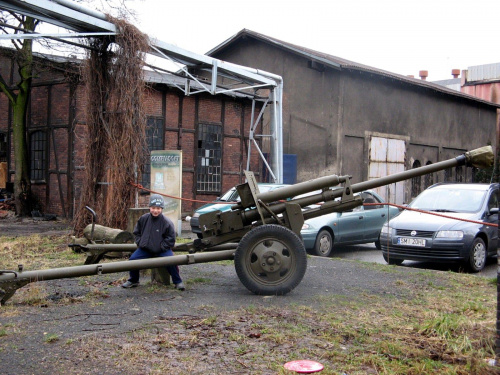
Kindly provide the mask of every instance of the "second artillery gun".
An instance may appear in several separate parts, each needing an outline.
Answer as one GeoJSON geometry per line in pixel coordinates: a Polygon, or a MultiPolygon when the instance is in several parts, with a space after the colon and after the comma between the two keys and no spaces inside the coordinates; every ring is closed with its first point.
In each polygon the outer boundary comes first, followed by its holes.
{"type": "MultiPolygon", "coordinates": [[[[234,258],[236,272],[243,285],[253,293],[265,295],[283,295],[294,289],[304,277],[307,266],[307,254],[299,234],[305,220],[334,212],[340,212],[352,209],[363,204],[361,197],[355,193],[446,169],[465,165],[483,169],[493,165],[494,158],[491,146],[486,146],[463,154],[455,158],[391,175],[350,185],[350,176],[332,175],[311,180],[260,194],[253,172],[245,172],[247,182],[237,186],[241,201],[226,212],[216,211],[200,215],[199,220],[202,233],[202,238],[190,243],[177,245],[174,251],[185,251],[190,254],[169,257],[88,265],[36,271],[24,271],[21,266],[17,271],[7,270],[0,270],[0,303],[5,303],[15,292],[19,288],[31,282],[117,272],[121,272],[133,269],[144,269],[161,267],[167,265],[180,265],[214,261],[234,258]],[[304,211],[304,207],[318,205],[311,209],[304,211]],[[320,193],[307,195],[320,189],[320,193]],[[300,198],[292,198],[306,194],[300,198]]],[[[129,251],[134,249],[136,245],[111,245],[115,251],[129,251]]]]}

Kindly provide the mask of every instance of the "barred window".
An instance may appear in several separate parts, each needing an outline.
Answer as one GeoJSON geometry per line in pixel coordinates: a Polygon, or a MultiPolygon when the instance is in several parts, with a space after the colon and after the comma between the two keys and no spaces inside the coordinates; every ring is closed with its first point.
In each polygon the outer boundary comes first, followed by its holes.
{"type": "Polygon", "coordinates": [[[6,162],[7,160],[7,135],[4,133],[0,133],[0,162],[6,162]]]}
{"type": "Polygon", "coordinates": [[[36,131],[30,134],[30,176],[31,180],[36,181],[46,181],[47,165],[47,135],[45,131],[36,131]]]}
{"type": "Polygon", "coordinates": [[[200,124],[198,128],[197,166],[197,191],[205,193],[220,193],[221,189],[222,152],[222,128],[220,125],[206,124],[200,124]]]}
{"type": "Polygon", "coordinates": [[[156,150],[164,150],[164,123],[163,118],[159,118],[149,117],[147,121],[146,134],[146,140],[147,150],[145,150],[145,162],[142,168],[142,186],[146,188],[150,188],[151,178],[151,168],[150,161],[151,151],[156,150]]]}

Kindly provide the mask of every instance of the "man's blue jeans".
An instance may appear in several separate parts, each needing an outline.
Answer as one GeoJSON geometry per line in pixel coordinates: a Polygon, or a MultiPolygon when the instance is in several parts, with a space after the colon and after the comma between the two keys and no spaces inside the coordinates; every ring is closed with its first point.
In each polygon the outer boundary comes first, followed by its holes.
{"type": "MultiPolygon", "coordinates": [[[[144,250],[138,247],[132,254],[129,259],[130,260],[146,259],[150,258],[159,257],[173,256],[174,255],[172,250],[165,251],[160,253],[152,253],[144,250]]],[[[182,282],[179,272],[178,266],[167,266],[165,267],[171,276],[174,284],[178,284],[182,282]]],[[[139,282],[140,275],[139,270],[132,270],[129,272],[130,276],[129,281],[134,282],[139,282]]]]}

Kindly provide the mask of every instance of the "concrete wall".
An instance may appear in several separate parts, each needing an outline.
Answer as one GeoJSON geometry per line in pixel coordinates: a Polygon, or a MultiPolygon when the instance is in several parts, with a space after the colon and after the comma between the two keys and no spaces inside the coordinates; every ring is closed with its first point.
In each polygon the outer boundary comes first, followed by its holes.
{"type": "MultiPolygon", "coordinates": [[[[406,169],[410,169],[416,159],[423,165],[455,157],[467,150],[490,144],[496,145],[496,107],[455,96],[437,92],[431,89],[375,73],[345,68],[341,70],[327,67],[318,71],[308,66],[308,59],[285,48],[264,42],[248,36],[243,41],[237,40],[212,56],[223,60],[268,71],[282,76],[284,81],[283,110],[284,153],[298,154],[298,182],[333,173],[353,175],[352,183],[367,180],[369,159],[368,148],[370,137],[374,135],[404,140],[406,145],[406,169]]],[[[432,177],[433,182],[443,181],[444,171],[432,177]]],[[[409,181],[406,186],[406,200],[410,200],[409,181]]]]}

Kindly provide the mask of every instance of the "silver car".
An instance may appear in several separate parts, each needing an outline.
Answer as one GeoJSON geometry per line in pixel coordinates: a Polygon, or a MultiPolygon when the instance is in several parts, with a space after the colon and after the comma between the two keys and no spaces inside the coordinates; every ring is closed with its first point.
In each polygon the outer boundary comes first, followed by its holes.
{"type": "Polygon", "coordinates": [[[409,207],[413,209],[435,213],[441,216],[434,215],[418,211],[405,210],[382,227],[380,240],[383,256],[387,263],[399,265],[405,260],[445,262],[462,262],[471,272],[479,272],[484,268],[487,256],[496,254],[498,238],[498,195],[499,183],[489,184],[442,183],[431,186],[416,197],[409,207]]]}
{"type": "Polygon", "coordinates": [[[373,191],[369,190],[360,193],[364,203],[371,203],[343,212],[337,212],[306,220],[301,231],[301,235],[306,249],[310,252],[318,256],[328,257],[333,251],[335,246],[369,243],[374,242],[376,246],[380,249],[380,245],[379,236],[381,227],[390,218],[395,216],[400,211],[396,207],[385,205],[383,198],[373,191]]]}

